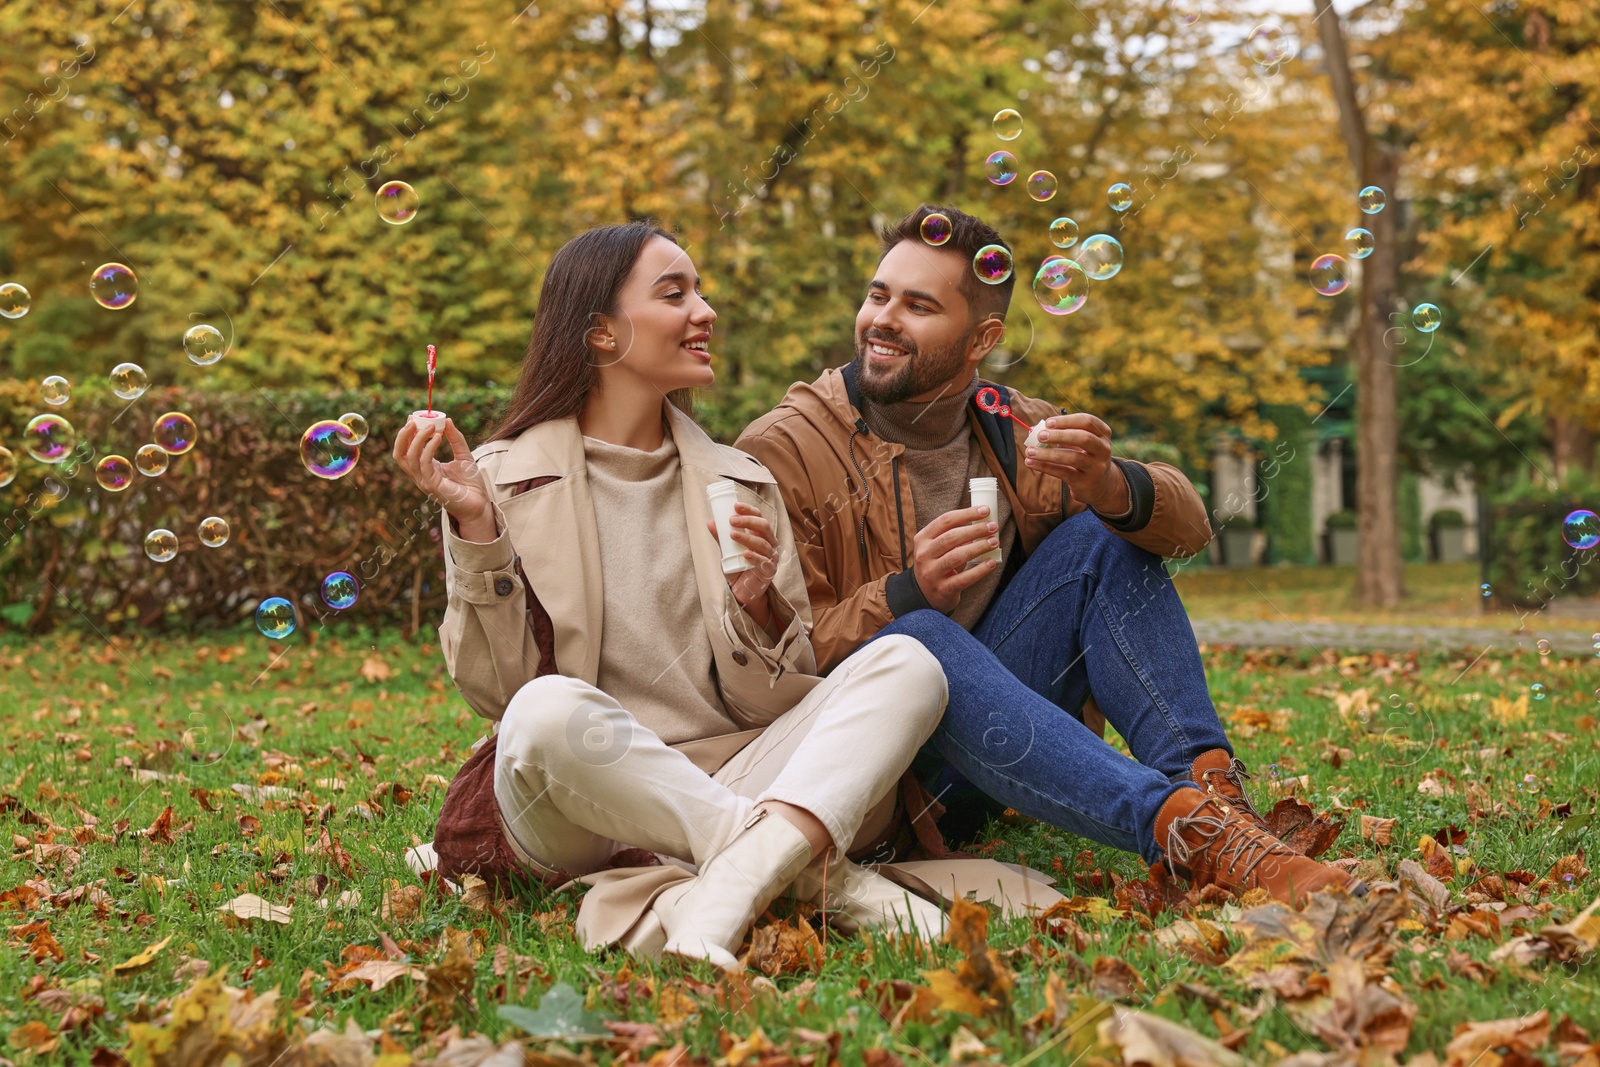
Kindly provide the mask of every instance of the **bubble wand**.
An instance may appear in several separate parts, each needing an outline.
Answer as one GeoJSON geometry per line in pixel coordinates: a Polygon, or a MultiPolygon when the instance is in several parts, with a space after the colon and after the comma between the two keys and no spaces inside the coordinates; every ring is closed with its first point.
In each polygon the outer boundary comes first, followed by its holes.
{"type": "MultiPolygon", "coordinates": [[[[1009,405],[1001,402],[999,391],[993,387],[985,387],[978,390],[975,399],[980,409],[990,413],[995,413],[1011,419],[1029,431],[1024,447],[1057,447],[1039,442],[1039,435],[1046,427],[1047,419],[1043,419],[1037,424],[1031,426],[1013,413],[1009,405]]],[[[1083,452],[1082,449],[1069,448],[1070,451],[1083,452]]]]}
{"type": "Polygon", "coordinates": [[[431,418],[432,414],[431,401],[435,377],[437,357],[437,350],[435,345],[429,343],[426,347],[427,355],[427,368],[428,378],[427,413],[431,418]]]}
{"type": "Polygon", "coordinates": [[[411,416],[412,420],[425,427],[438,426],[446,417],[443,412],[434,412],[432,408],[432,400],[437,360],[437,350],[435,344],[427,344],[427,375],[428,379],[427,406],[427,411],[414,411],[411,416]]]}

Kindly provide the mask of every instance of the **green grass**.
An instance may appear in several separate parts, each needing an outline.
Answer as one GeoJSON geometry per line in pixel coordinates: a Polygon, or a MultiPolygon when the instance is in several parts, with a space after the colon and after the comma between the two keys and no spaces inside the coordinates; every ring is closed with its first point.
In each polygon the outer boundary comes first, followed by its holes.
{"type": "MultiPolygon", "coordinates": [[[[56,891],[102,879],[112,900],[102,913],[87,905],[0,912],[6,927],[46,920],[66,959],[38,964],[14,941],[0,950],[0,1038],[33,1019],[54,1027],[61,1015],[20,994],[32,980],[100,992],[107,1012],[44,1058],[85,1065],[96,1047],[125,1045],[125,1026],[189,983],[173,974],[187,957],[209,961],[235,984],[260,952],[247,986],[295,1000],[308,969],[309,997],[299,1008],[312,1020],[387,1030],[410,1049],[420,994],[408,980],[379,991],[329,992],[326,971],[349,945],[376,945],[385,932],[428,963],[445,928],[484,930],[489,949],[478,962],[476,1012],[457,1019],[464,1031],[514,1034],[494,1014],[502,980],[491,974],[496,944],[537,961],[526,1004],[557,979],[592,990],[629,961],[617,955],[589,956],[546,914],[577,895],[536,895],[497,918],[450,899],[427,897],[418,916],[395,923],[375,915],[388,880],[416,884],[400,855],[405,846],[429,839],[443,792],[427,775],[452,776],[481,727],[446,677],[437,646],[350,631],[277,645],[244,631],[196,639],[144,636],[106,641],[72,632],[0,644],[0,791],[65,829],[85,824],[75,805],[98,818],[101,834],[128,820],[120,841],[84,843],[75,874],[0,855],[0,893],[41,877],[56,891]],[[292,924],[229,929],[216,908],[243,891],[294,907],[292,924]],[[319,874],[363,897],[358,907],[319,909],[305,880],[319,874]],[[382,805],[371,822],[351,810],[390,781],[415,792],[407,805],[382,805]],[[118,976],[110,968],[170,934],[172,941],[148,969],[118,976]],[[354,864],[349,878],[315,848],[322,819],[354,864]],[[133,835],[171,805],[176,841],[162,845],[133,835]],[[248,802],[232,785],[290,786],[300,801],[248,802]],[[361,677],[369,657],[393,672],[382,682],[361,677]],[[241,837],[240,815],[259,818],[259,834],[241,837]],[[176,776],[139,782],[135,769],[176,776]]],[[[1418,839],[1452,824],[1467,829],[1466,849],[1481,870],[1545,872],[1559,856],[1595,847],[1593,828],[1572,832],[1539,802],[1570,803],[1574,818],[1594,811],[1600,774],[1594,719],[1600,660],[1552,657],[1350,656],[1336,664],[1302,653],[1220,651],[1206,664],[1219,711],[1229,725],[1256,718],[1242,708],[1277,714],[1281,727],[1234,734],[1265,809],[1272,764],[1281,776],[1311,775],[1311,803],[1325,811],[1335,802],[1400,821],[1387,849],[1359,839],[1354,816],[1332,852],[1394,864],[1417,853],[1418,839]],[[1525,694],[1536,680],[1549,689],[1521,723],[1502,724],[1490,714],[1491,699],[1525,694]],[[1383,705],[1368,724],[1340,719],[1330,694],[1366,687],[1383,705]],[[1431,769],[1455,777],[1452,796],[1420,796],[1416,783],[1431,769]],[[1475,820],[1466,792],[1474,781],[1503,809],[1475,820]],[[1354,750],[1356,758],[1337,771],[1319,758],[1327,740],[1354,750]],[[1531,773],[1538,791],[1517,787],[1531,773]]],[[[897,1035],[856,992],[861,980],[918,979],[919,962],[900,949],[835,937],[810,995],[790,992],[735,1020],[706,1005],[680,1035],[696,1054],[716,1059],[720,1029],[744,1036],[758,1022],[779,1043],[795,1026],[841,1031],[847,1064],[874,1045],[947,1063],[950,1035],[962,1021],[983,1033],[1000,1061],[1014,1064],[1030,1047],[1016,1026],[988,1031],[967,1018],[909,1025],[897,1035]]],[[[1448,946],[1485,961],[1495,944],[1406,932],[1392,973],[1420,1009],[1409,1049],[1442,1052],[1457,1023],[1549,1010],[1591,1023],[1600,1016],[1600,984],[1593,961],[1540,985],[1500,970],[1487,989],[1450,975],[1442,961],[1448,946]]],[[[1162,992],[1177,982],[1203,983],[1237,1006],[1224,1009],[1238,1027],[1259,995],[1226,969],[1192,963],[1161,948],[1138,921],[1085,923],[1095,937],[1084,956],[1119,955],[1139,972],[1147,989],[1136,1001],[1211,1036],[1217,1029],[1199,1002],[1162,992]]],[[[993,825],[993,856],[1063,873],[1063,889],[1086,848],[1103,871],[1142,877],[1138,860],[1037,824],[993,825]]],[[[1254,1060],[1323,1046],[1275,1009],[1256,1022],[1241,1051],[1254,1060]]],[[[1056,969],[1081,991],[1063,957],[1006,956],[1019,978],[1013,1013],[1021,1021],[1042,1006],[1044,972],[1056,969]]],[[[677,964],[635,964],[636,994],[616,1017],[653,1020],[662,989],[683,987],[677,964]]],[[[1550,897],[1557,920],[1592,900],[1600,878],[1590,876],[1550,897]]],[[[1003,951],[1024,949],[1035,935],[1024,922],[991,925],[991,943],[1003,951]]],[[[13,836],[41,833],[14,808],[0,819],[13,836]]],[[[785,975],[777,986],[792,992],[801,979],[785,975]]]]}
{"type": "Polygon", "coordinates": [[[1189,614],[1195,618],[1276,622],[1332,622],[1396,625],[1476,627],[1513,630],[1525,627],[1546,630],[1593,631],[1600,616],[1600,608],[1584,613],[1563,613],[1573,598],[1566,598],[1556,605],[1556,613],[1495,609],[1481,596],[1479,564],[1471,563],[1415,563],[1404,565],[1405,601],[1393,608],[1379,611],[1360,604],[1355,597],[1355,568],[1351,566],[1195,567],[1179,568],[1173,579],[1189,614]]]}

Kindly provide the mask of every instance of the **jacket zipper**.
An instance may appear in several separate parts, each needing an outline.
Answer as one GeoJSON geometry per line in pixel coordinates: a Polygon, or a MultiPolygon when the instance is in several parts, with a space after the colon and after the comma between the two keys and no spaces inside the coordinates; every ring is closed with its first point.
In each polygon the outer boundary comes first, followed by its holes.
{"type": "Polygon", "coordinates": [[[908,566],[903,516],[898,469],[898,457],[892,457],[891,466],[896,507],[897,523],[899,533],[900,551],[903,570],[908,566]]]}
{"type": "Polygon", "coordinates": [[[848,448],[852,464],[865,491],[862,516],[858,528],[858,541],[860,557],[864,563],[867,559],[867,550],[865,542],[865,532],[867,509],[870,504],[871,486],[860,467],[854,451],[854,440],[855,436],[869,432],[863,417],[858,417],[855,428],[848,441],[848,448]]]}

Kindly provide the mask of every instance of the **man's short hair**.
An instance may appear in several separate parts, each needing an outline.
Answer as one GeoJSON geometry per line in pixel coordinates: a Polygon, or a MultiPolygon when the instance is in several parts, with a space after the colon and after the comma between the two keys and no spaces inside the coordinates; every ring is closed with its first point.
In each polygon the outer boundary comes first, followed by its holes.
{"type": "Polygon", "coordinates": [[[880,235],[883,256],[904,240],[922,243],[921,225],[926,217],[935,213],[944,215],[951,224],[951,236],[943,245],[927,247],[956,252],[962,256],[966,266],[960,277],[960,287],[969,304],[972,325],[992,316],[1003,321],[1008,310],[1015,279],[1015,271],[1001,283],[989,284],[979,279],[971,264],[978,251],[986,245],[1000,245],[1010,252],[1010,247],[995,229],[977,217],[951,207],[923,204],[880,235]]]}

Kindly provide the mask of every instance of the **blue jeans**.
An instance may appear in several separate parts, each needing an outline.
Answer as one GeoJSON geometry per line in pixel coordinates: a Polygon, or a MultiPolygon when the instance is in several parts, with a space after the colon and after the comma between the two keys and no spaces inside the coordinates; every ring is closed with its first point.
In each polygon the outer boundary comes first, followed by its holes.
{"type": "Polygon", "coordinates": [[[1007,807],[1092,840],[1137,853],[1152,864],[1164,854],[1155,839],[1155,815],[1173,792],[1188,786],[1191,761],[1211,748],[1232,751],[1213,705],[1191,625],[1161,559],[1114,534],[1087,510],[1060,523],[1013,575],[970,634],[938,610],[917,610],[900,617],[878,634],[905,633],[924,643],[945,668],[950,690],[946,714],[913,766],[947,811],[940,828],[958,842],[981,827],[983,817],[1007,807]],[[1135,759],[1127,758],[1081,723],[1082,708],[1091,691],[1107,722],[1124,738],[1135,759]]]}

